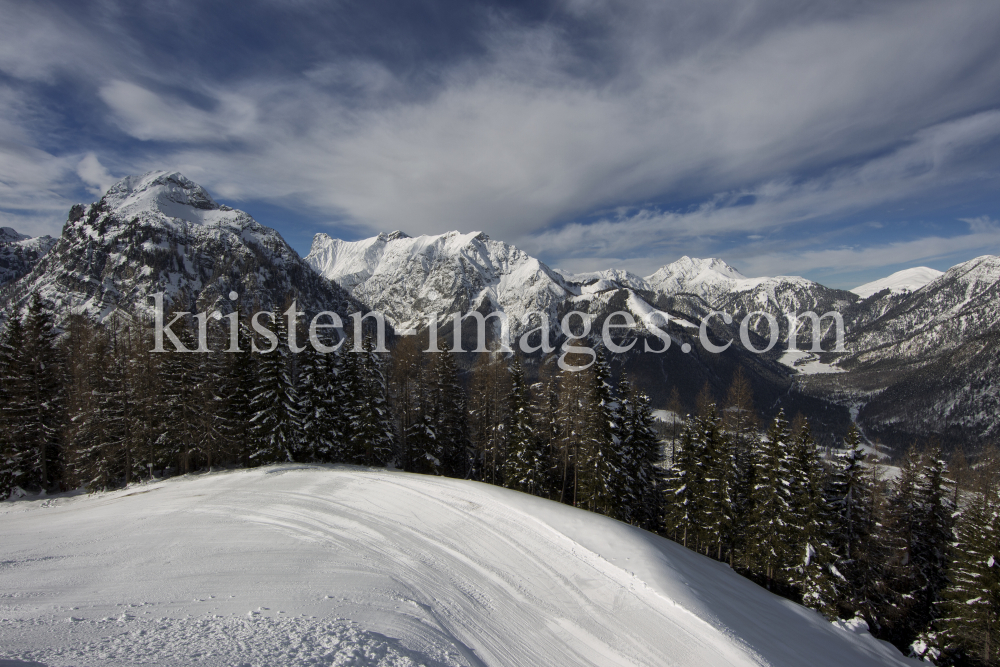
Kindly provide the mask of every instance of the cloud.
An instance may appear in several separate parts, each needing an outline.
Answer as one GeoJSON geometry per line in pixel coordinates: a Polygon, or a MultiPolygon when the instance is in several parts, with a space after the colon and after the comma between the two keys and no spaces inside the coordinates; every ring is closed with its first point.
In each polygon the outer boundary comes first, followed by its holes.
{"type": "MultiPolygon", "coordinates": [[[[99,162],[80,164],[91,150],[117,171],[175,167],[230,200],[251,199],[295,207],[353,230],[403,229],[413,234],[481,229],[566,265],[611,260],[630,267],[723,248],[756,267],[756,257],[798,267],[791,254],[774,248],[824,221],[930,193],[995,186],[1000,92],[1000,62],[995,57],[995,36],[1000,30],[1000,6],[991,1],[818,2],[798,10],[778,1],[627,2],[566,0],[538,10],[468,9],[411,26],[410,17],[391,12],[303,7],[277,16],[265,5],[252,5],[238,24],[206,12],[177,43],[164,39],[163,25],[181,25],[184,9],[151,4],[130,11],[111,0],[88,12],[71,5],[5,5],[0,44],[0,70],[38,92],[68,81],[79,96],[63,103],[84,140],[75,148],[42,145],[49,129],[20,116],[11,122],[21,144],[50,157],[50,172],[17,191],[24,202],[63,202],[80,178],[97,189],[105,180],[99,162]]],[[[844,239],[829,234],[815,241],[841,246],[844,239]]],[[[820,251],[800,241],[796,251],[820,251]]]]}
{"type": "Polygon", "coordinates": [[[200,109],[183,101],[155,93],[128,81],[113,81],[99,88],[99,96],[114,113],[123,130],[134,137],[144,140],[174,141],[187,143],[220,141],[244,136],[253,128],[256,115],[254,103],[239,95],[225,92],[213,93],[213,108],[209,110],[200,109]]]}
{"type": "Polygon", "coordinates": [[[95,153],[89,151],[77,165],[76,171],[81,180],[85,183],[92,186],[89,191],[97,197],[101,197],[116,181],[99,161],[95,153]]]}
{"type": "MultiPolygon", "coordinates": [[[[964,159],[1000,137],[1000,111],[988,111],[920,130],[907,144],[890,153],[852,167],[834,169],[820,177],[798,182],[789,180],[769,181],[757,187],[722,193],[687,211],[662,211],[648,208],[624,212],[589,223],[572,223],[529,236],[521,243],[534,252],[560,247],[564,255],[633,257],[650,255],[649,266],[665,263],[664,253],[699,245],[706,247],[736,235],[744,235],[748,245],[736,255],[754,258],[746,270],[757,274],[836,266],[828,262],[843,261],[845,266],[858,267],[861,260],[878,263],[879,252],[858,255],[852,251],[833,251],[809,254],[809,261],[797,261],[792,254],[767,252],[751,255],[768,239],[759,232],[775,233],[790,227],[807,225],[821,228],[823,221],[849,216],[878,205],[920,195],[935,188],[982,178],[995,185],[1000,179],[1000,172],[994,169],[982,171],[978,162],[964,159]]],[[[922,247],[932,247],[935,241],[929,238],[926,244],[917,239],[907,246],[911,253],[922,247]]],[[[968,237],[965,248],[974,248],[977,241],[968,237]]],[[[984,224],[979,218],[969,224],[984,224]]],[[[870,226],[883,227],[877,221],[870,226]]]]}

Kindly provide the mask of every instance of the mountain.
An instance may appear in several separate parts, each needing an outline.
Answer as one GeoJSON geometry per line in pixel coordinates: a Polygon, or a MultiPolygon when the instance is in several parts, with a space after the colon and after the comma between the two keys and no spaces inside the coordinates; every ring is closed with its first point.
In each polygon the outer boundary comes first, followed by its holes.
{"type": "Polygon", "coordinates": [[[994,438],[1000,429],[1000,361],[995,353],[1000,331],[1000,256],[982,256],[955,266],[914,291],[881,290],[858,303],[852,317],[855,325],[848,334],[845,353],[836,357],[836,365],[849,372],[833,377],[810,378],[800,382],[799,389],[809,394],[854,404],[857,409],[858,421],[870,437],[901,447],[935,434],[949,444],[977,445],[994,438]]]}
{"type": "Polygon", "coordinates": [[[30,239],[32,237],[20,233],[10,227],[0,227],[0,243],[8,243],[26,240],[30,239]]]}
{"type": "Polygon", "coordinates": [[[725,565],[646,531],[581,509],[491,485],[456,479],[356,467],[287,464],[155,480],[108,493],[54,495],[0,504],[0,590],[6,592],[0,665],[220,665],[536,666],[636,665],[818,667],[916,666],[888,644],[872,638],[861,621],[830,623],[817,613],[764,590],[725,565]]]}
{"type": "Polygon", "coordinates": [[[28,274],[41,259],[55,244],[55,240],[50,236],[45,236],[34,238],[19,233],[9,227],[2,227],[0,231],[0,287],[13,282],[28,274]]]}
{"type": "Polygon", "coordinates": [[[887,289],[892,293],[902,293],[915,291],[940,276],[943,272],[927,267],[916,267],[896,272],[887,277],[864,284],[849,290],[862,298],[866,298],[887,289]]]}
{"type": "Polygon", "coordinates": [[[244,212],[216,203],[205,189],[180,174],[160,171],[121,179],[96,204],[74,206],[58,240],[25,277],[10,286],[0,297],[6,313],[22,306],[29,295],[36,292],[51,304],[60,320],[71,313],[82,313],[99,320],[117,308],[152,310],[152,293],[165,292],[165,301],[189,311],[221,310],[228,313],[237,305],[244,311],[282,308],[288,295],[297,298],[300,309],[312,312],[331,310],[344,314],[362,308],[341,288],[317,276],[276,231],[260,224],[244,212]],[[228,298],[232,290],[240,295],[235,303],[228,298]]]}
{"type": "Polygon", "coordinates": [[[481,232],[462,234],[458,232],[412,238],[400,231],[354,242],[345,242],[322,233],[316,235],[305,261],[321,275],[351,292],[354,297],[383,314],[398,329],[424,329],[433,315],[442,324],[449,315],[458,312],[503,312],[511,318],[512,336],[524,329],[523,317],[530,311],[544,311],[554,320],[557,306],[574,294],[562,277],[538,260],[508,244],[493,240],[481,232]]]}

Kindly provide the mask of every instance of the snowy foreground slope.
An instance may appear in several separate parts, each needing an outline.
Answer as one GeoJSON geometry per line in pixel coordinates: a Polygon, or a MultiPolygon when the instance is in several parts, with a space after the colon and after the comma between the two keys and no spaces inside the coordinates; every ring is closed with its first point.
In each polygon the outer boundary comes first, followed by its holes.
{"type": "Polygon", "coordinates": [[[827,623],[819,615],[767,593],[719,564],[670,542],[600,516],[485,484],[360,468],[288,465],[156,481],[113,493],[0,503],[0,665],[389,665],[716,665],[847,666],[909,664],[891,646],[827,623]]]}

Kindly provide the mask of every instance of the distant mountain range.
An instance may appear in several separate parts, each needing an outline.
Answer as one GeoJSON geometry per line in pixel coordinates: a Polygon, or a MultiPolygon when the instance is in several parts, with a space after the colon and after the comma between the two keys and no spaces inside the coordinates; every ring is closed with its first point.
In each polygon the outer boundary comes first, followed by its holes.
{"type": "MultiPolygon", "coordinates": [[[[40,293],[61,317],[79,311],[99,320],[118,307],[150,308],[150,294],[163,290],[170,302],[187,310],[277,309],[292,295],[304,310],[379,310],[398,331],[421,330],[436,316],[444,337],[451,331],[447,319],[453,313],[501,311],[508,316],[512,339],[538,324],[524,320],[529,312],[546,313],[555,335],[562,315],[574,309],[595,317],[595,331],[612,311],[630,311],[637,325],[620,333],[639,342],[632,351],[614,360],[661,404],[674,386],[690,399],[706,382],[720,400],[738,366],[750,374],[761,410],[802,411],[821,428],[841,433],[853,418],[868,436],[895,446],[936,435],[948,442],[980,443],[995,438],[1000,427],[1000,307],[1000,258],[986,255],[941,272],[924,267],[905,270],[849,291],[829,288],[801,277],[747,278],[721,259],[682,258],[645,277],[616,269],[572,275],[552,268],[515,247],[477,232],[411,237],[399,231],[348,242],[317,233],[308,256],[300,258],[277,233],[241,211],[217,204],[205,190],[178,173],[155,172],[118,181],[98,203],[73,206],[60,238],[31,239],[7,227],[0,230],[0,300],[5,314],[24,306],[30,293],[40,293]],[[833,352],[833,318],[824,319],[820,333],[825,353],[787,352],[788,327],[785,312],[839,312],[846,326],[845,352],[833,352]],[[771,313],[779,323],[779,343],[765,355],[748,352],[739,341],[739,322],[752,311],[771,313]],[[709,320],[709,335],[715,342],[735,341],[724,354],[709,354],[698,342],[698,322],[713,310],[732,314],[731,325],[716,316],[709,320]],[[663,346],[648,327],[655,310],[670,314],[670,349],[660,355],[639,353],[645,340],[656,350],[663,346]],[[240,294],[237,303],[228,301],[230,290],[240,294]]],[[[751,344],[760,350],[767,345],[768,323],[759,316],[750,321],[751,344]]],[[[809,350],[812,331],[807,321],[796,336],[799,350],[809,350]]]]}

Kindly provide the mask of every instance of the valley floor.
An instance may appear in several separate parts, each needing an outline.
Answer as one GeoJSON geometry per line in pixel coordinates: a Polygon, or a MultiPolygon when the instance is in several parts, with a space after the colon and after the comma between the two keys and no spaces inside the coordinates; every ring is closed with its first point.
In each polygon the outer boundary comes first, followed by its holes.
{"type": "Polygon", "coordinates": [[[705,665],[848,666],[910,664],[892,646],[827,622],[817,614],[767,592],[717,563],[644,531],[574,508],[481,483],[345,466],[281,465],[153,481],[104,494],[73,494],[0,503],[0,667],[92,665],[514,665],[527,667],[566,665],[705,665]]]}

